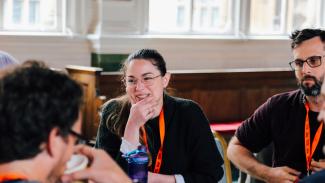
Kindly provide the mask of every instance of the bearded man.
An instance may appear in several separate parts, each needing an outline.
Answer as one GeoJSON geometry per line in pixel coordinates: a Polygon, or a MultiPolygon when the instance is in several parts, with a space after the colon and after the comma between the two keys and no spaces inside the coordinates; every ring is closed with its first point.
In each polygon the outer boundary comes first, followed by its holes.
{"type": "Polygon", "coordinates": [[[230,160],[241,170],[256,178],[266,182],[295,182],[300,178],[315,172],[325,169],[324,155],[322,149],[325,141],[323,124],[317,118],[322,104],[319,97],[325,71],[325,31],[318,29],[303,29],[292,33],[291,38],[292,42],[291,45],[294,60],[289,63],[297,79],[300,88],[294,91],[278,94],[270,98],[255,111],[253,115],[243,122],[236,132],[229,145],[227,153],[230,160]],[[273,166],[271,167],[259,162],[252,154],[258,152],[271,143],[273,143],[273,166]]]}

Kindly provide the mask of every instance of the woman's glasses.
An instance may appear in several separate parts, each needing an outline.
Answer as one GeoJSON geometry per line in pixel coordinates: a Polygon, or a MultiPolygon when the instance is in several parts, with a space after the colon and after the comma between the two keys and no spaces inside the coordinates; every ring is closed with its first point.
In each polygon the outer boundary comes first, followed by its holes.
{"type": "MultiPolygon", "coordinates": [[[[154,84],[154,79],[158,78],[158,77],[162,75],[156,75],[158,76],[149,77],[151,76],[146,76],[140,79],[140,82],[146,86],[150,86],[154,84]]],[[[126,85],[129,86],[136,86],[138,84],[139,80],[134,78],[127,78],[126,81],[126,85]]]]}

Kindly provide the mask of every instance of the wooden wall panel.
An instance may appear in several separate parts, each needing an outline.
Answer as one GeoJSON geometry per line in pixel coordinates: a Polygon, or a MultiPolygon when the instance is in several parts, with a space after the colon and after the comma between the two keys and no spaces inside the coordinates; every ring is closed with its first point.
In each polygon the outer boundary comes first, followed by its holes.
{"type": "Polygon", "coordinates": [[[122,85],[120,77],[122,77],[118,74],[101,74],[99,78],[99,91],[101,95],[104,95],[109,99],[122,95],[124,92],[124,88],[122,85]]]}
{"type": "Polygon", "coordinates": [[[249,88],[245,89],[242,89],[241,92],[241,96],[239,101],[240,105],[240,118],[237,119],[241,120],[249,116],[254,112],[256,108],[265,102],[268,97],[268,96],[263,93],[265,93],[263,88],[249,88]]]}
{"type": "Polygon", "coordinates": [[[240,110],[240,106],[238,105],[238,101],[240,98],[240,94],[239,92],[234,90],[227,89],[225,90],[196,90],[197,92],[197,96],[199,97],[193,97],[192,99],[200,104],[203,110],[208,117],[209,121],[214,121],[218,119],[224,119],[224,121],[228,121],[232,118],[238,118],[240,117],[237,111],[240,110]],[[227,102],[223,102],[225,97],[226,98],[228,99],[227,102]]]}

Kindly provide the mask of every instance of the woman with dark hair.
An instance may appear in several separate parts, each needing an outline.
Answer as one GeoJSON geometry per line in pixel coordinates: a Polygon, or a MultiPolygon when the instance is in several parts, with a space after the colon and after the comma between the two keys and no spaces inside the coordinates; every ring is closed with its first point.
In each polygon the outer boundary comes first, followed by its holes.
{"type": "Polygon", "coordinates": [[[163,58],[156,50],[148,49],[142,49],[129,55],[122,68],[123,76],[123,81],[125,85],[126,94],[118,98],[112,99],[103,105],[101,119],[96,141],[96,147],[106,150],[111,156],[116,158],[117,162],[126,170],[127,164],[125,160],[121,155],[136,149],[141,143],[147,147],[150,159],[149,166],[148,182],[174,182],[178,183],[183,182],[189,183],[193,182],[202,183],[215,183],[222,178],[223,172],[222,166],[223,161],[218,151],[206,117],[200,107],[194,101],[169,96],[164,90],[168,86],[170,75],[166,70],[166,64],[163,58]]]}

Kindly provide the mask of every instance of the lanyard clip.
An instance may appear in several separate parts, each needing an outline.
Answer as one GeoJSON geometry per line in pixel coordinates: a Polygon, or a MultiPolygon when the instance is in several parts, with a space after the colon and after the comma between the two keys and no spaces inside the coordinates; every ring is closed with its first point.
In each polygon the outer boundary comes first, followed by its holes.
{"type": "Polygon", "coordinates": [[[311,174],[311,170],[307,170],[307,176],[310,176],[311,174]]]}

